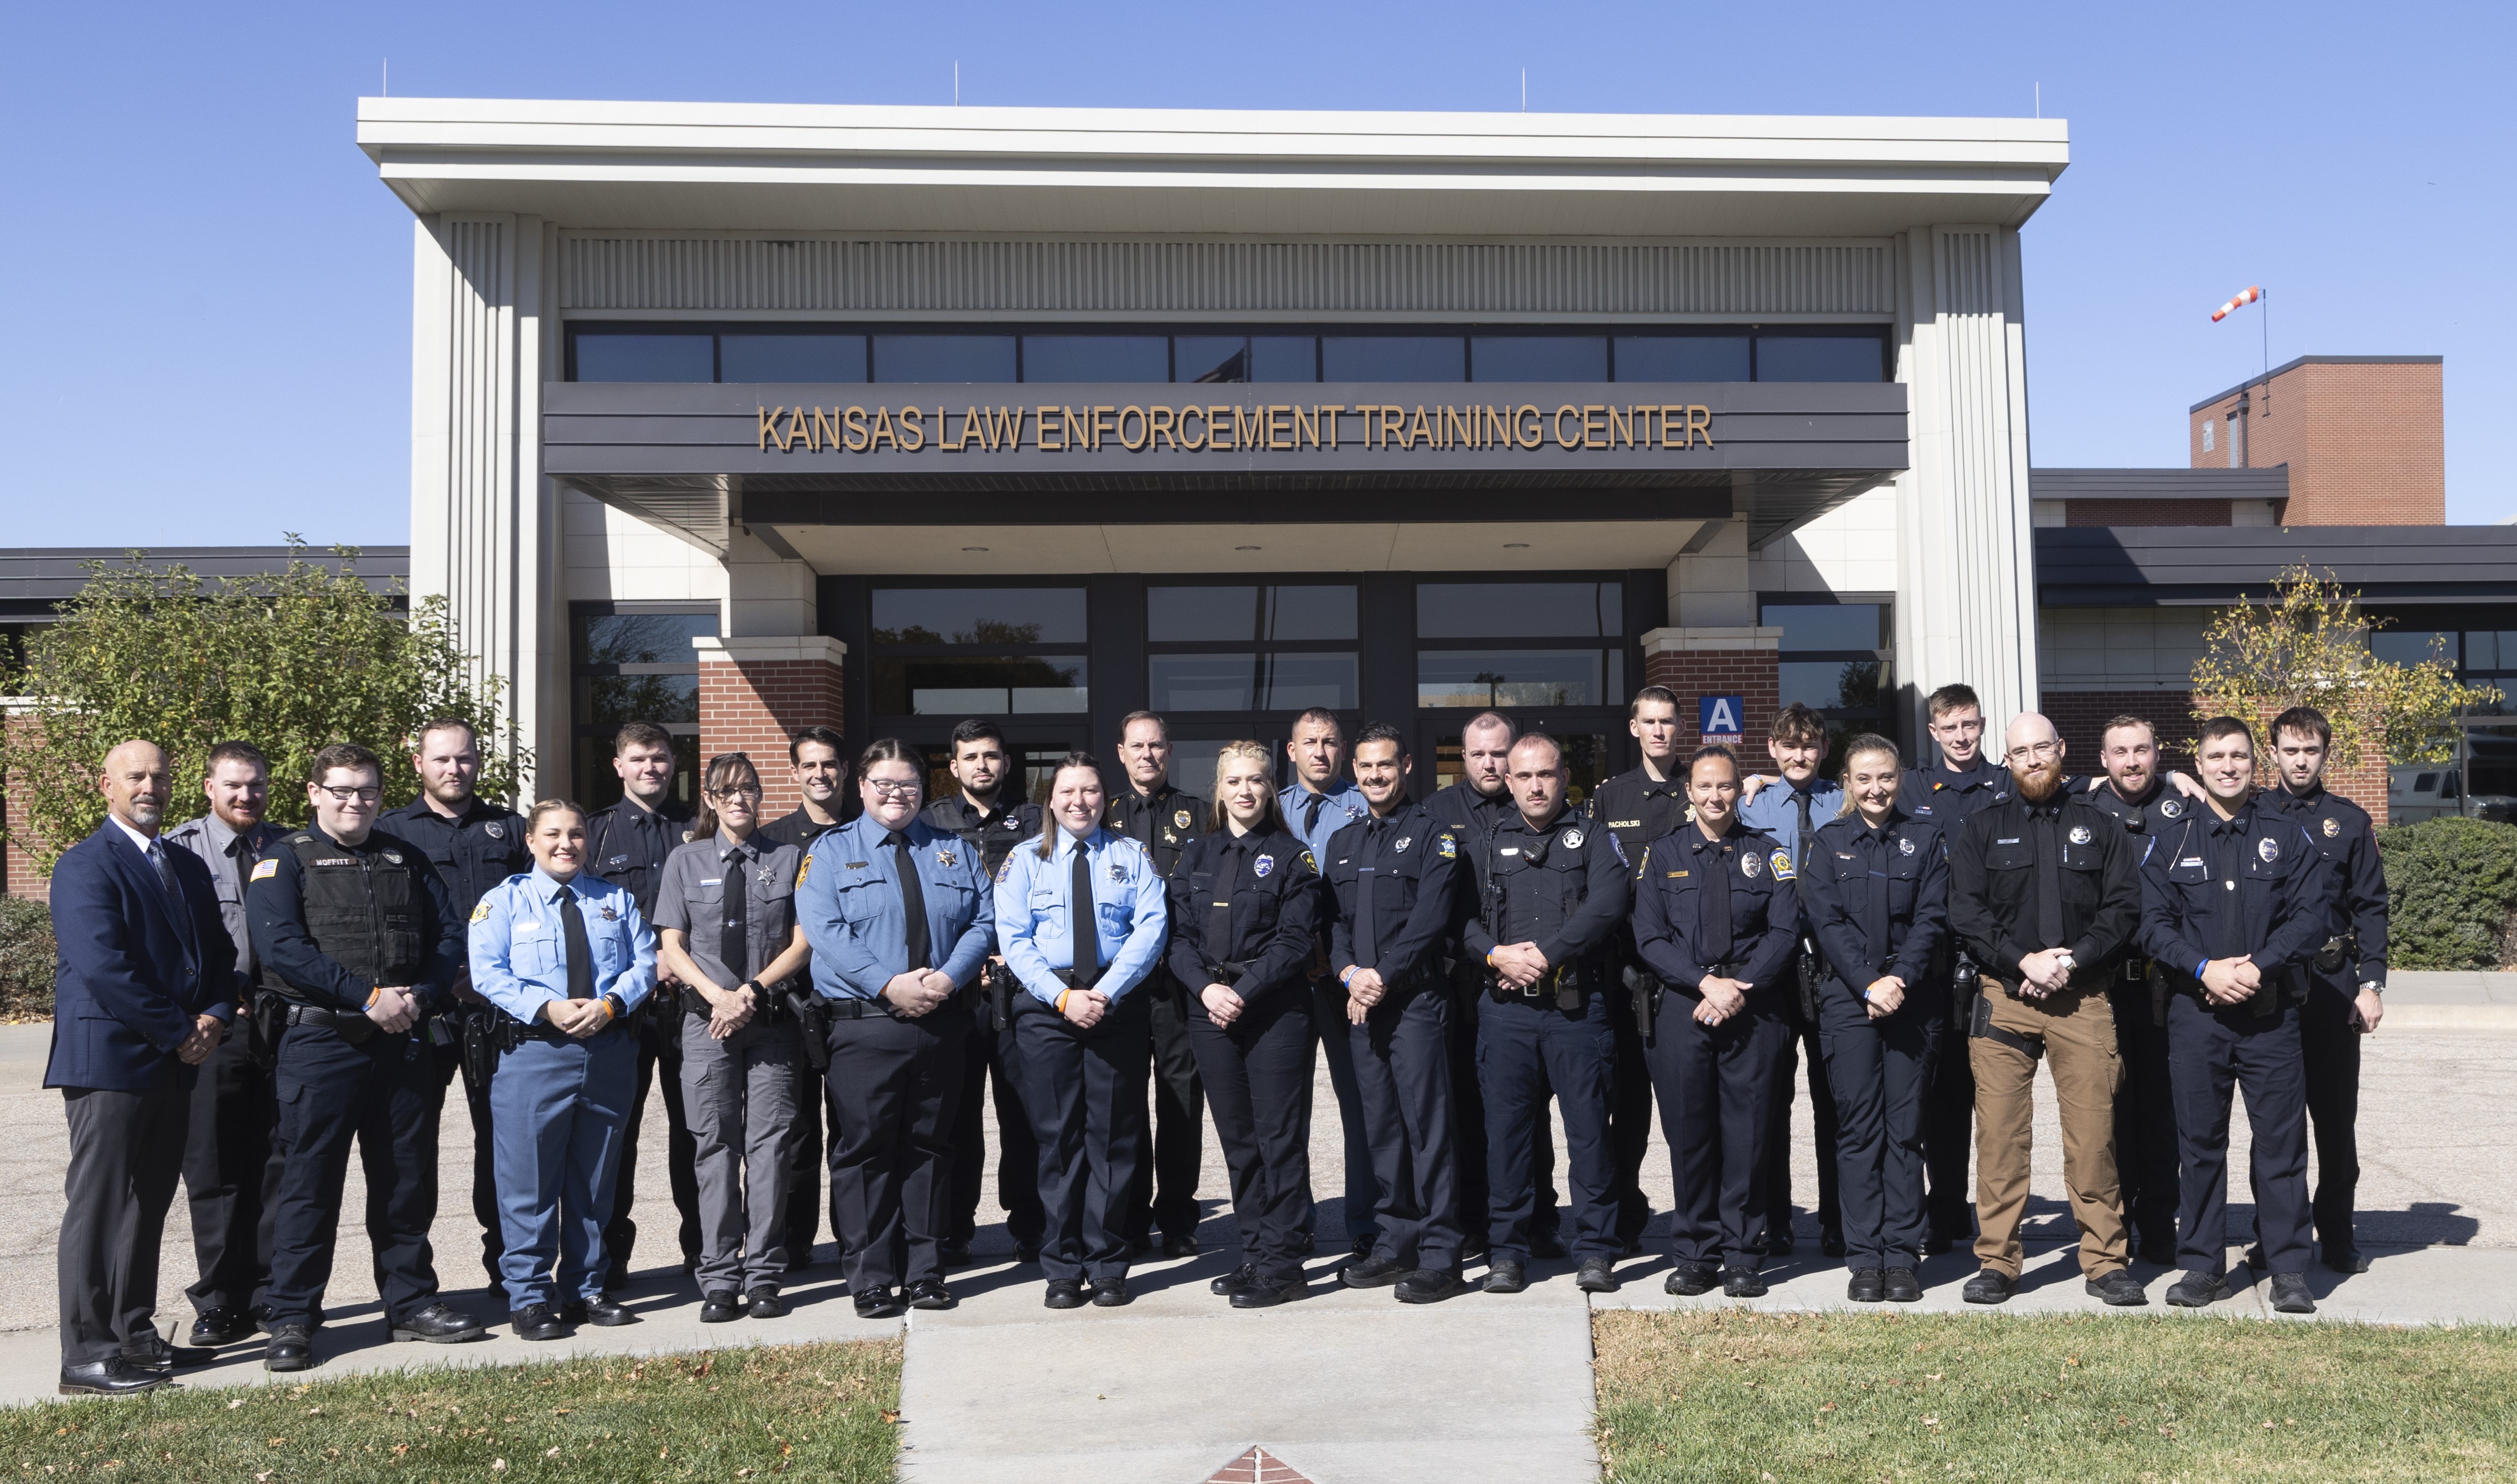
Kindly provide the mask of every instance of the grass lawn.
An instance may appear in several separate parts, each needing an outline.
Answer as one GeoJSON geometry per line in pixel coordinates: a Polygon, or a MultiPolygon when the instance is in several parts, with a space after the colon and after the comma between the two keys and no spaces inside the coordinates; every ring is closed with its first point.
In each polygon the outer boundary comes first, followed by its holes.
{"type": "Polygon", "coordinates": [[[2062,1481],[2503,1480],[2517,1475],[2517,1331],[2490,1327],[2403,1329],[2180,1317],[1612,1312],[1596,1316],[1599,1443],[1611,1481],[2062,1481]]]}
{"type": "Polygon", "coordinates": [[[158,1392],[121,1400],[89,1399],[0,1411],[0,1477],[23,1480],[77,1474],[119,1480],[351,1484],[446,1480],[538,1481],[757,1480],[777,1477],[870,1484],[892,1480],[902,1345],[896,1340],[734,1349],[661,1357],[602,1357],[511,1368],[442,1368],[281,1385],[158,1392]]]}

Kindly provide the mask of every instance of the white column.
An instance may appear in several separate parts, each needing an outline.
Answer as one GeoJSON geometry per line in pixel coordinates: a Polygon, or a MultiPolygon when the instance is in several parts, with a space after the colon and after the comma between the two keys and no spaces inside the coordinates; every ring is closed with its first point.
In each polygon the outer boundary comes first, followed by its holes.
{"type": "Polygon", "coordinates": [[[732,527],[723,563],[728,581],[721,621],[721,634],[728,638],[809,636],[818,634],[818,575],[809,565],[770,546],[740,524],[732,527]]]}
{"type": "Polygon", "coordinates": [[[2028,441],[2020,252],[2017,232],[1993,227],[1945,226],[1911,231],[1898,240],[1904,262],[1898,376],[1910,388],[1910,468],[1898,478],[1899,575],[1896,615],[1898,667],[1917,705],[1931,690],[1953,681],[1970,684],[1980,693],[1991,730],[2037,703],[2035,585],[2028,491],[2028,441]]]}

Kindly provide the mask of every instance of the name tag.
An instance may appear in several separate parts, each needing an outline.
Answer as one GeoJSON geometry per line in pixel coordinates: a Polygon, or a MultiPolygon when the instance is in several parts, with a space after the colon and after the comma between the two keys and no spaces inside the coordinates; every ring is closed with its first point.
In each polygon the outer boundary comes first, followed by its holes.
{"type": "Polygon", "coordinates": [[[722,877],[702,879],[696,884],[704,887],[708,886],[718,886],[722,884],[722,877]]]}
{"type": "Polygon", "coordinates": [[[1998,845],[2006,845],[2020,843],[2021,837],[2011,837],[2009,838],[1999,838],[1994,842],[1998,845]]]}

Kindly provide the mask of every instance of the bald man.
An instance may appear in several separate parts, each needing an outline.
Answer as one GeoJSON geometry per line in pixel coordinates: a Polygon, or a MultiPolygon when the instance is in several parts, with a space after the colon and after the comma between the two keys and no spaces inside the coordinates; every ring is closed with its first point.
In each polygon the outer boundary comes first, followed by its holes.
{"type": "Polygon", "coordinates": [[[2035,1066],[2048,1056],[2060,1113],[2069,1207],[2080,1233],[2080,1261],[2089,1294],[2118,1307],[2147,1303],[2143,1288],[2127,1270],[2127,1237],[2112,1143],[2112,1105],[2121,1075],[2108,988],[2141,924],[2140,864],[2128,834],[2064,784],[2064,745],[2048,718],[2027,712],[2010,723],[2002,755],[2014,782],[2006,796],[1969,816],[1950,839],[1950,921],[1982,970],[1968,1022],[1968,1054],[1976,1084],[1978,1272],[1962,1292],[1969,1303],[2001,1303],[2016,1291],[2023,1261],[2019,1233],[2028,1190],[2035,1066]]]}

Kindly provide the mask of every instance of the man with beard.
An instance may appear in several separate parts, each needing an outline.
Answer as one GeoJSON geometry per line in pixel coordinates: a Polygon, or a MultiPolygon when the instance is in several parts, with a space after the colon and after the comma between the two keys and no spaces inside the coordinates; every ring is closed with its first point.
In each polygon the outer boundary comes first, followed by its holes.
{"type": "Polygon", "coordinates": [[[1980,993],[1971,1011],[1967,1048],[1976,1083],[1978,1258],[1983,1267],[1962,1290],[1966,1302],[2001,1303],[2015,1293],[2023,1259],[2019,1234],[2028,1190],[2035,1063],[2049,1054],[2064,1141],[2066,1187],[2080,1236],[2080,1261],[2089,1293],[2113,1306],[2144,1305],[2148,1298],[2127,1268],[2127,1245],[2112,1148],[2112,1108],[2120,1074],[2108,988],[2141,921],[2140,862],[2128,836],[2063,784],[2064,745],[2048,718],[2026,712],[2007,729],[2005,756],[2017,784],[2007,798],[1969,817],[1950,844],[1950,921],[1981,967],[1980,993]]]}
{"type": "MultiPolygon", "coordinates": [[[[843,738],[832,728],[817,725],[795,733],[789,742],[790,768],[802,800],[795,810],[758,828],[764,840],[792,846],[808,854],[818,836],[840,826],[841,792],[849,772],[842,758],[843,738]]],[[[836,1109],[823,1079],[807,1067],[796,1103],[796,1129],[788,1194],[787,1245],[792,1270],[809,1266],[819,1224],[825,1115],[836,1109]]],[[[840,1230],[834,1204],[832,1224],[834,1234],[840,1230]]]]}

